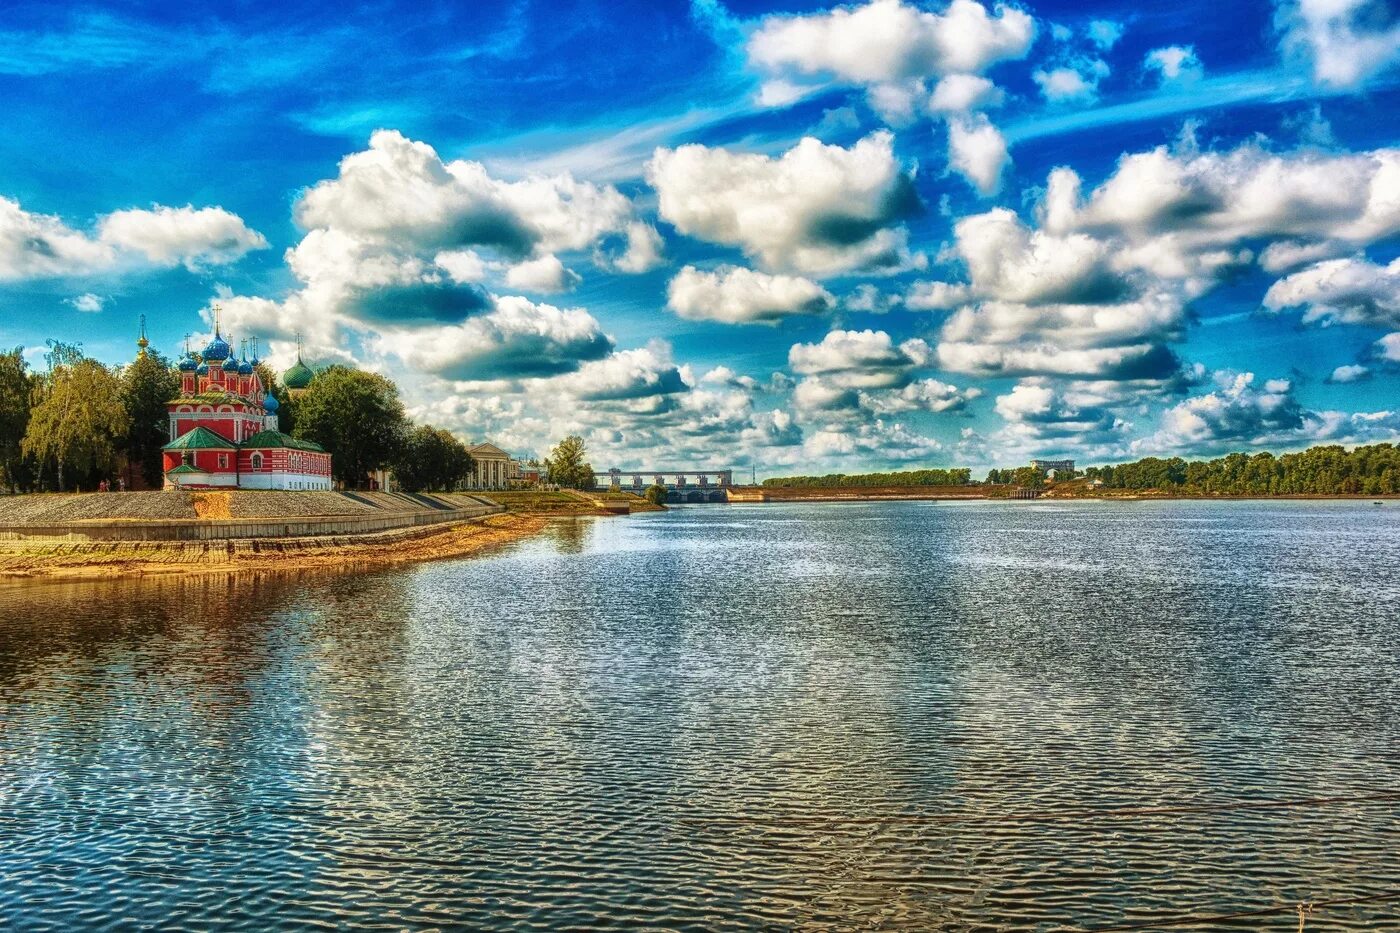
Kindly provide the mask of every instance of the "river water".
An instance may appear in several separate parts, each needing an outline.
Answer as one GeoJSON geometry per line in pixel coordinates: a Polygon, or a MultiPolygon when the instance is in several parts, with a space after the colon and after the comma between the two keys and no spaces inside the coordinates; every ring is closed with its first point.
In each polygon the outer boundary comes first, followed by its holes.
{"type": "MultiPolygon", "coordinates": [[[[1400,789],[1400,505],[1300,502],[1044,502],[703,506],[629,518],[568,521],[491,556],[369,572],[0,586],[0,929],[540,928],[1064,930],[1400,892],[1400,801],[1354,799],[1400,789]]],[[[1323,908],[1307,929],[1400,929],[1399,898],[1323,908]]],[[[1174,927],[1178,929],[1297,929],[1294,913],[1174,927]]]]}

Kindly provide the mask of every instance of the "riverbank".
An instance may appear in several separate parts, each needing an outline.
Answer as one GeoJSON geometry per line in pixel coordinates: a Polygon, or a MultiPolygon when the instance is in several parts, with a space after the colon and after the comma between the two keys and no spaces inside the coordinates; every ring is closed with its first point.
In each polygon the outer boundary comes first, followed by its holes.
{"type": "Polygon", "coordinates": [[[474,555],[541,532],[548,520],[539,515],[500,513],[455,524],[403,529],[366,535],[186,542],[178,541],[130,541],[70,542],[35,539],[0,541],[0,579],[91,579],[114,576],[186,575],[266,570],[296,570],[384,566],[474,555]]]}

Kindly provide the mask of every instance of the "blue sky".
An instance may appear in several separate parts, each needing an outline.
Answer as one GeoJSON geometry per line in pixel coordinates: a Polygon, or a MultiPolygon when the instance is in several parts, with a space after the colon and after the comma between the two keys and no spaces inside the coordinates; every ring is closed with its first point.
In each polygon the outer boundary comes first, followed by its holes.
{"type": "Polygon", "coordinates": [[[259,337],[276,365],[290,363],[300,334],[310,363],[351,362],[395,377],[415,417],[525,453],[543,453],[563,433],[584,433],[598,467],[700,463],[777,473],[932,465],[1006,466],[1040,454],[1094,460],[1394,440],[1400,422],[1400,16],[1376,0],[1216,4],[873,2],[869,3],[615,2],[367,3],[328,18],[320,4],[8,5],[0,16],[0,94],[9,131],[0,135],[0,345],[26,345],[37,365],[46,338],[73,340],[111,364],[129,360],[140,314],[163,350],[209,333],[215,302],[234,338],[259,337]]]}

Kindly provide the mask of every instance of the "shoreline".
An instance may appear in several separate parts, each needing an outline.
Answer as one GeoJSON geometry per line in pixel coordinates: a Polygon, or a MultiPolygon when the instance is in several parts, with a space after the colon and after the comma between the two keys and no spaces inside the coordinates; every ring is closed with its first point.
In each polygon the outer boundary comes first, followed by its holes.
{"type": "Polygon", "coordinates": [[[500,513],[463,522],[375,535],[203,542],[197,545],[179,542],[7,542],[0,550],[0,582],[91,580],[110,577],[186,576],[255,571],[290,571],[389,566],[476,555],[537,534],[549,523],[546,516],[515,513],[500,513]]]}

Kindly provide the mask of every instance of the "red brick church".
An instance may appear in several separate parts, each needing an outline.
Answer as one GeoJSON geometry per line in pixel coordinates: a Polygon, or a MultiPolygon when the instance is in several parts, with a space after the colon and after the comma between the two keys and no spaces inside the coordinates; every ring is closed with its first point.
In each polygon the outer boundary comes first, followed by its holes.
{"type": "MultiPolygon", "coordinates": [[[[256,351],[253,360],[236,358],[229,343],[221,336],[216,312],[214,337],[201,353],[186,352],[177,365],[181,379],[181,393],[168,405],[170,442],[163,447],[166,488],[229,489],[327,490],[332,488],[331,455],[315,443],[298,439],[278,431],[278,401],[258,375],[256,351]]],[[[314,376],[298,356],[297,363],[284,374],[283,382],[294,395],[304,391],[314,376]]],[[[146,352],[143,335],[140,352],[146,352]]]]}

